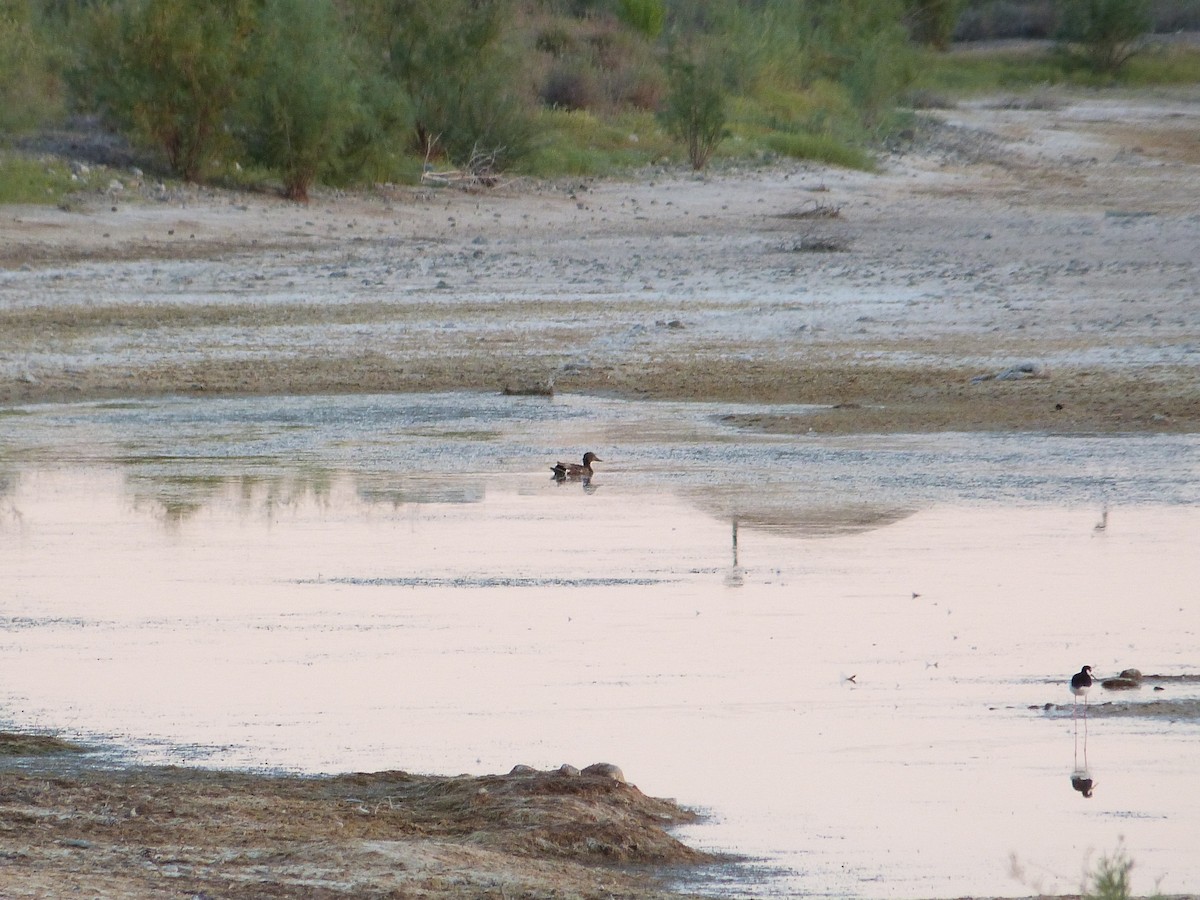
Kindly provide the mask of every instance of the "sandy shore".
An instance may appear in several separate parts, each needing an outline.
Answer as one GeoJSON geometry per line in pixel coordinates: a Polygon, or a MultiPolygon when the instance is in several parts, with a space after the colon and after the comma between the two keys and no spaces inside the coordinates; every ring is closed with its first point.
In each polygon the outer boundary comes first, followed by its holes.
{"type": "Polygon", "coordinates": [[[173,394],[549,389],[648,398],[701,398],[818,404],[814,415],[746,420],[751,427],[842,432],[955,430],[1194,431],[1200,423],[1199,221],[1193,204],[1200,173],[1200,95],[1193,91],[1151,96],[1047,95],[1017,103],[1003,97],[937,112],[872,175],[795,164],[711,173],[650,172],[635,180],[509,184],[488,192],[383,188],[368,196],[320,196],[305,208],[264,197],[128,183],[120,192],[82,194],[68,209],[7,208],[0,215],[0,403],[16,403],[173,394]]]}

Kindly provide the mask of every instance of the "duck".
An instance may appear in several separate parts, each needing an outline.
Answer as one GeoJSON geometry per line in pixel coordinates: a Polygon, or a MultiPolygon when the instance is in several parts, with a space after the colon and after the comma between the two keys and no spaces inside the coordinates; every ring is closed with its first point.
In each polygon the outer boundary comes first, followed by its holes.
{"type": "Polygon", "coordinates": [[[558,462],[551,468],[554,479],[558,481],[577,480],[589,481],[593,475],[592,462],[603,462],[595,453],[589,451],[584,454],[582,464],[558,462]]]}

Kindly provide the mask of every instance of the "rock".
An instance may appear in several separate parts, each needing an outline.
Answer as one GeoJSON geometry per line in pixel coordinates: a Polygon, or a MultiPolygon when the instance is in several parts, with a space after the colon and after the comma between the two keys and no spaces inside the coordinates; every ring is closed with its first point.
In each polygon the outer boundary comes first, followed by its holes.
{"type": "Polygon", "coordinates": [[[584,768],[581,774],[586,776],[607,777],[623,784],[627,782],[622,770],[618,766],[608,763],[597,763],[584,768]]]}
{"type": "Polygon", "coordinates": [[[559,767],[558,771],[560,775],[571,777],[579,776],[581,773],[579,769],[569,764],[565,763],[559,767]]]}
{"type": "Polygon", "coordinates": [[[514,776],[524,776],[535,775],[537,774],[537,770],[527,765],[519,764],[516,765],[510,770],[509,775],[514,776]]]}
{"type": "Polygon", "coordinates": [[[971,377],[971,383],[974,384],[989,380],[1004,381],[1022,380],[1028,378],[1049,378],[1049,372],[1043,365],[1033,362],[1025,362],[1010,367],[993,374],[982,374],[971,377]]]}
{"type": "Polygon", "coordinates": [[[1102,687],[1109,690],[1130,690],[1140,688],[1142,680],[1142,673],[1133,667],[1122,671],[1117,677],[1106,679],[1101,682],[1102,687]]]}

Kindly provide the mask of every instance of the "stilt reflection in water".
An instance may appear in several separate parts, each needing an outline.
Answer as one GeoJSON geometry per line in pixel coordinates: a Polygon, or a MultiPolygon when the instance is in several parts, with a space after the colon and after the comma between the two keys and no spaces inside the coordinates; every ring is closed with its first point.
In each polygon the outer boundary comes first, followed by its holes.
{"type": "Polygon", "coordinates": [[[735,515],[731,520],[732,540],[732,564],[730,569],[723,580],[726,587],[740,587],[744,584],[743,571],[739,565],[738,558],[738,520],[735,515]]]}
{"type": "Polygon", "coordinates": [[[1090,771],[1088,760],[1088,725],[1086,715],[1083,721],[1083,740],[1082,744],[1083,752],[1082,756],[1083,760],[1082,767],[1080,763],[1080,744],[1078,720],[1075,720],[1074,737],[1075,741],[1074,756],[1074,764],[1070,779],[1072,788],[1084,798],[1091,798],[1096,785],[1090,771]]]}
{"type": "Polygon", "coordinates": [[[1074,762],[1071,777],[1071,787],[1084,798],[1091,798],[1096,784],[1089,770],[1087,741],[1088,737],[1087,695],[1093,683],[1090,666],[1084,666],[1070,679],[1070,688],[1075,698],[1075,707],[1073,711],[1074,737],[1074,762]],[[1080,761],[1079,722],[1077,714],[1078,699],[1081,695],[1085,700],[1085,711],[1083,719],[1083,763],[1081,768],[1080,761]]]}

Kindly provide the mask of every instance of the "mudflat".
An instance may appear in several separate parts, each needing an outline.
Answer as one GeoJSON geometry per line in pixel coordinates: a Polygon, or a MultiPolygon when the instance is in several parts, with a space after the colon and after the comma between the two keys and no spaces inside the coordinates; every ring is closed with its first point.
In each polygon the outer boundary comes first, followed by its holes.
{"type": "Polygon", "coordinates": [[[596,393],[632,397],[814,404],[811,414],[744,421],[773,430],[831,432],[972,430],[1195,431],[1200,421],[1199,219],[1194,202],[1200,182],[1200,95],[1193,89],[1137,95],[1045,93],[1033,98],[996,97],[929,113],[873,174],[783,163],[694,174],[651,170],[625,180],[515,181],[482,191],[382,186],[366,195],[321,194],[305,207],[266,196],[167,187],[129,177],[102,192],[82,193],[64,209],[17,207],[0,212],[0,402],[8,404],[171,394],[406,392],[460,389],[596,393]]]}

